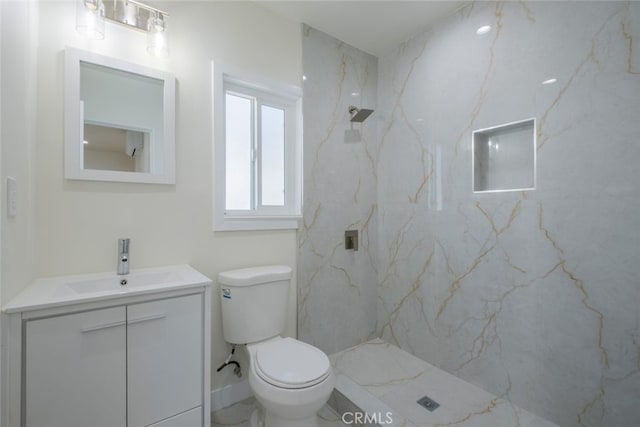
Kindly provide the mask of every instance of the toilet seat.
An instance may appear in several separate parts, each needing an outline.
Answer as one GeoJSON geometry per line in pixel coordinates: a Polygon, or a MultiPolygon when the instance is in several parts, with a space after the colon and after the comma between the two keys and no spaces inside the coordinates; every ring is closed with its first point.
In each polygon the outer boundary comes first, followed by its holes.
{"type": "Polygon", "coordinates": [[[331,368],[329,360],[325,353],[315,347],[291,338],[284,338],[262,344],[256,350],[254,367],[257,375],[269,384],[286,389],[300,389],[313,386],[325,380],[331,374],[331,368]]]}

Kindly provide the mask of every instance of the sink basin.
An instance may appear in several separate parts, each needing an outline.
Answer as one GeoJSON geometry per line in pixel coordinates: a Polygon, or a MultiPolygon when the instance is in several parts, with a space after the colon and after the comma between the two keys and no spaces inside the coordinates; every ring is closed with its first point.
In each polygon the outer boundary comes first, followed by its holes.
{"type": "Polygon", "coordinates": [[[182,280],[180,276],[173,272],[152,272],[148,273],[134,273],[126,275],[95,279],[82,280],[65,283],[58,288],[59,293],[67,294],[70,291],[80,294],[91,293],[97,293],[113,291],[126,292],[132,288],[156,285],[182,280]],[[126,280],[126,284],[122,285],[122,280],[126,280]]]}
{"type": "Polygon", "coordinates": [[[5,313],[24,311],[95,301],[126,297],[157,292],[165,292],[186,288],[206,286],[211,285],[211,280],[188,265],[171,266],[133,270],[128,275],[118,275],[114,272],[110,272],[39,279],[3,307],[5,313]],[[128,283],[124,285],[120,284],[124,279],[128,283]]]}

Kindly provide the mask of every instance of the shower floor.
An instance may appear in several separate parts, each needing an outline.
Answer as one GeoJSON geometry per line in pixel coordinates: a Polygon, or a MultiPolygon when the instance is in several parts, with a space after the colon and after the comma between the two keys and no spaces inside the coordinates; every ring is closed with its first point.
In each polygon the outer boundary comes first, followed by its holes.
{"type": "MultiPolygon", "coordinates": [[[[397,427],[440,427],[444,426],[469,427],[559,427],[554,424],[517,407],[505,399],[499,398],[400,349],[379,339],[376,339],[329,356],[336,376],[336,387],[328,403],[320,412],[320,427],[343,427],[347,425],[397,427]],[[441,405],[431,412],[416,403],[418,399],[426,395],[441,405]],[[355,423],[356,412],[374,418],[378,423],[355,423]],[[336,414],[344,414],[344,424],[341,415],[336,414]]],[[[231,426],[249,427],[249,419],[256,404],[254,399],[250,398],[227,408],[214,412],[211,427],[231,426]]]]}
{"type": "MultiPolygon", "coordinates": [[[[358,410],[382,420],[381,426],[430,427],[454,425],[460,427],[559,427],[554,424],[519,408],[504,399],[499,398],[400,349],[379,339],[377,339],[334,354],[330,358],[336,374],[336,388],[328,404],[341,414],[358,410]],[[432,413],[415,402],[425,395],[440,404],[432,413]]],[[[350,414],[346,420],[353,419],[350,414]]]]}

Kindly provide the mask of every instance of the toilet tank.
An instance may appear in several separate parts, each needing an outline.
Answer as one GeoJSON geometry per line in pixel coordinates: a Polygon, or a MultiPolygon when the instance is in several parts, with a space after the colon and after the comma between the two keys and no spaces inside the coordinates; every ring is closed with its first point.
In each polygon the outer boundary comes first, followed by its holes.
{"type": "Polygon", "coordinates": [[[275,265],[271,266],[256,267],[222,272],[218,274],[218,281],[220,285],[223,327],[223,333],[225,341],[235,344],[243,344],[256,342],[279,335],[285,330],[292,268],[285,266],[275,265]]]}

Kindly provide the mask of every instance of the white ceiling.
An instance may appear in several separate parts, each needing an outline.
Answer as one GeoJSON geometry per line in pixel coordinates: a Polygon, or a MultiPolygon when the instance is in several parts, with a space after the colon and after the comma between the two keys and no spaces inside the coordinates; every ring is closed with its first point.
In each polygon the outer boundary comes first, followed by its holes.
{"type": "Polygon", "coordinates": [[[377,1],[367,0],[345,1],[319,1],[315,0],[289,1],[256,0],[258,4],[296,22],[305,23],[334,37],[373,55],[379,56],[445,17],[453,13],[468,2],[455,0],[441,1],[405,1],[397,0],[377,1]]]}

